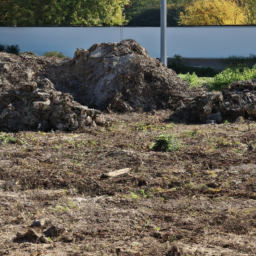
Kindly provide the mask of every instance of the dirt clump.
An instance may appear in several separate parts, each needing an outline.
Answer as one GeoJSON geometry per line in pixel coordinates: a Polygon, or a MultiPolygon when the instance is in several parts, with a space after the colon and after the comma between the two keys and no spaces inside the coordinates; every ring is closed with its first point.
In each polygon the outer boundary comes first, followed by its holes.
{"type": "Polygon", "coordinates": [[[95,121],[100,119],[98,117],[100,111],[89,108],[80,104],[73,99],[72,95],[58,91],[54,87],[53,83],[48,79],[44,78],[40,78],[39,74],[47,65],[54,65],[61,61],[56,58],[48,58],[32,55],[24,55],[20,56],[4,53],[0,53],[0,129],[4,131],[37,130],[49,131],[52,129],[64,130],[69,131],[86,128],[87,126],[96,127],[95,121]]]}
{"type": "Polygon", "coordinates": [[[187,98],[179,102],[179,105],[176,110],[171,116],[170,119],[177,122],[194,123],[221,123],[225,120],[228,120],[230,122],[240,122],[246,119],[255,120],[256,116],[256,82],[251,80],[246,81],[239,81],[232,83],[229,87],[225,89],[220,92],[208,92],[202,89],[197,89],[197,96],[187,98]]]}
{"type": "Polygon", "coordinates": [[[146,50],[133,40],[125,40],[119,43],[105,43],[93,45],[90,49],[86,50],[77,51],[73,59],[66,62],[59,63],[54,68],[50,66],[46,71],[47,77],[54,83],[56,88],[61,91],[67,92],[73,95],[76,101],[94,108],[102,110],[109,109],[121,112],[139,111],[137,110],[149,111],[157,109],[164,109],[173,108],[178,101],[188,96],[189,88],[187,83],[181,79],[177,77],[177,75],[173,70],[169,69],[158,60],[149,56],[146,50]]]}

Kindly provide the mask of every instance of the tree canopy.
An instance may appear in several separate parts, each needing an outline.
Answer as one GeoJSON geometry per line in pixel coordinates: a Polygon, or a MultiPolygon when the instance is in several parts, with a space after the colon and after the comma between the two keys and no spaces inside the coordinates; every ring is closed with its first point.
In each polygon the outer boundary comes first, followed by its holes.
{"type": "Polygon", "coordinates": [[[80,26],[108,26],[121,25],[124,20],[123,12],[124,8],[129,2],[131,0],[0,0],[0,25],[5,25],[10,26],[14,25],[21,26],[65,26],[69,25],[80,26]]]}
{"type": "MultiPolygon", "coordinates": [[[[0,26],[95,26],[116,26],[120,25],[139,26],[160,26],[160,6],[161,0],[0,0],[0,26]]],[[[167,0],[168,11],[167,20],[168,26],[201,25],[249,25],[256,24],[256,0],[167,0]]]]}
{"type": "Polygon", "coordinates": [[[185,13],[181,12],[180,17],[180,25],[244,25],[248,24],[248,13],[245,8],[241,4],[240,6],[236,3],[230,0],[198,0],[189,5],[185,6],[185,13]]]}

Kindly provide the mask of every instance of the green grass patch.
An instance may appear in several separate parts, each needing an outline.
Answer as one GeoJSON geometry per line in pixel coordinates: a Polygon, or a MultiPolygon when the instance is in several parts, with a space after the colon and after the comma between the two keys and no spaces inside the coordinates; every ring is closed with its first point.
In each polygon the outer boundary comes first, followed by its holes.
{"type": "Polygon", "coordinates": [[[66,57],[63,53],[55,51],[49,51],[51,52],[47,52],[42,56],[50,57],[54,57],[65,58],[66,57]]]}
{"type": "Polygon", "coordinates": [[[180,145],[178,141],[176,140],[175,140],[174,136],[169,136],[165,134],[162,134],[155,138],[155,140],[153,146],[152,145],[151,150],[155,151],[168,152],[174,151],[180,148],[180,145]]]}

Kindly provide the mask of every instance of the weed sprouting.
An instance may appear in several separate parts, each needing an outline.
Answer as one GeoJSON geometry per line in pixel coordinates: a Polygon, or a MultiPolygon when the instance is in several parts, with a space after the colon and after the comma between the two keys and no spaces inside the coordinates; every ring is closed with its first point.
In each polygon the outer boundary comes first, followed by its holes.
{"type": "Polygon", "coordinates": [[[4,134],[0,136],[0,143],[3,144],[8,144],[6,143],[13,144],[18,144],[23,145],[21,144],[26,144],[27,142],[16,137],[13,137],[7,134],[4,134]]]}
{"type": "Polygon", "coordinates": [[[151,150],[155,151],[168,152],[174,151],[179,149],[180,147],[180,145],[178,141],[174,139],[174,136],[169,136],[165,134],[161,135],[159,135],[159,136],[155,138],[155,141],[152,147],[151,146],[151,150]]]}

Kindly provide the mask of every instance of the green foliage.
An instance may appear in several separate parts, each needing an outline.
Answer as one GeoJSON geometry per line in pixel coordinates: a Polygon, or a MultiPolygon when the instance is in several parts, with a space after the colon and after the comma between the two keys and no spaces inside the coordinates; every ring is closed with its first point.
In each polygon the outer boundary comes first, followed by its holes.
{"type": "Polygon", "coordinates": [[[174,138],[174,136],[169,136],[165,134],[161,135],[155,138],[155,141],[151,149],[155,151],[167,152],[174,151],[178,149],[179,149],[180,145],[174,138]]]}
{"type": "Polygon", "coordinates": [[[252,67],[256,60],[256,56],[254,54],[250,54],[250,56],[249,57],[237,56],[233,55],[228,57],[229,58],[224,59],[226,63],[227,63],[229,68],[235,68],[242,65],[252,67]]]}
{"type": "Polygon", "coordinates": [[[175,63],[168,65],[168,68],[172,69],[178,74],[185,74],[189,73],[191,74],[195,73],[198,77],[214,77],[217,73],[218,75],[219,71],[209,67],[197,67],[189,66],[181,64],[182,65],[178,65],[175,63]]]}
{"type": "Polygon", "coordinates": [[[233,68],[229,68],[223,71],[214,77],[214,79],[212,83],[211,84],[210,89],[215,90],[221,90],[225,88],[232,83],[236,81],[255,79],[256,79],[256,66],[255,66],[251,68],[248,67],[243,64],[239,65],[237,65],[237,66],[233,68]]]}
{"type": "Polygon", "coordinates": [[[67,57],[60,52],[54,51],[49,51],[51,52],[47,52],[42,56],[51,57],[55,57],[63,58],[67,57]]]}
{"type": "Polygon", "coordinates": [[[0,143],[3,144],[18,144],[23,145],[21,144],[26,144],[26,141],[24,141],[18,138],[10,136],[7,134],[3,134],[1,135],[0,136],[0,143]]]}
{"type": "Polygon", "coordinates": [[[18,55],[20,51],[20,49],[18,45],[7,45],[6,49],[4,50],[8,53],[10,53],[18,55]]]}
{"type": "Polygon", "coordinates": [[[187,82],[192,86],[197,86],[198,84],[198,77],[194,72],[192,75],[189,73],[185,74],[180,74],[177,76],[183,79],[187,82]]]}
{"type": "Polygon", "coordinates": [[[4,0],[4,2],[0,3],[0,25],[9,26],[68,26],[106,26],[121,25],[124,21],[123,10],[130,0],[85,0],[13,0],[4,0]]]}
{"type": "Polygon", "coordinates": [[[5,52],[18,55],[20,51],[20,49],[18,45],[11,45],[3,46],[5,45],[0,45],[0,52],[5,52]]]}
{"type": "Polygon", "coordinates": [[[5,50],[5,46],[0,44],[0,52],[4,52],[5,50]]]}
{"type": "Polygon", "coordinates": [[[218,75],[219,71],[209,67],[200,67],[186,66],[188,65],[181,64],[182,60],[182,56],[178,54],[177,54],[173,56],[174,58],[174,62],[168,65],[168,68],[172,69],[178,74],[186,74],[190,73],[191,74],[195,73],[198,77],[214,77],[217,73],[218,75]]]}
{"type": "MultiPolygon", "coordinates": [[[[160,27],[160,10],[159,8],[157,9],[151,9],[145,10],[142,12],[138,14],[133,17],[131,16],[129,21],[127,25],[130,26],[150,27],[160,27]]],[[[180,8],[169,8],[167,11],[167,26],[178,26],[179,14],[182,9],[180,8]]]]}
{"type": "MultiPolygon", "coordinates": [[[[141,26],[160,27],[160,0],[131,0],[129,5],[125,9],[125,15],[127,20],[129,20],[127,26],[141,26]]],[[[167,0],[167,26],[178,26],[179,17],[184,8],[187,3],[191,2],[191,0],[167,0]]]]}

